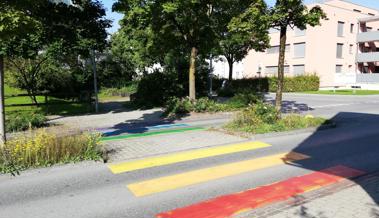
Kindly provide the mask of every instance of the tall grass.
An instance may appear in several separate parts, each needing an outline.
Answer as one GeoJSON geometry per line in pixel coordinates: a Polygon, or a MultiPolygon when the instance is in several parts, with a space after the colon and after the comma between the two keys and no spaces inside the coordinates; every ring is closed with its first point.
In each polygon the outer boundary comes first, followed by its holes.
{"type": "Polygon", "coordinates": [[[86,133],[78,135],[59,137],[53,133],[49,133],[44,130],[39,130],[32,137],[20,136],[14,139],[9,140],[6,144],[0,147],[0,173],[8,173],[15,174],[22,170],[30,168],[49,166],[60,163],[76,162],[86,160],[100,160],[103,156],[104,151],[100,143],[101,134],[95,133],[86,133]]]}

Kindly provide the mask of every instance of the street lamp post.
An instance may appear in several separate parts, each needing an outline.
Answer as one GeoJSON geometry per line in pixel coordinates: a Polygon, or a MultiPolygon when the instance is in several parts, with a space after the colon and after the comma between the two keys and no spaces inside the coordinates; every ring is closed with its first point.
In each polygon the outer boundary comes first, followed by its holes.
{"type": "Polygon", "coordinates": [[[96,50],[92,49],[92,65],[93,69],[94,85],[95,102],[95,112],[97,113],[99,112],[98,101],[98,95],[97,78],[97,73],[96,64],[95,51],[96,50]]]}

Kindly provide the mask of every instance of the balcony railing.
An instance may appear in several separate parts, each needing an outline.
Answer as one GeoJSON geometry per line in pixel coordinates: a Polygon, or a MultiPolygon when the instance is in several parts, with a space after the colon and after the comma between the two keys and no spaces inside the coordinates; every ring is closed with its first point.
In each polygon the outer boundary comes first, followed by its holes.
{"type": "Polygon", "coordinates": [[[363,32],[358,34],[357,37],[357,42],[360,43],[376,41],[379,41],[379,31],[372,31],[370,32],[363,32]]]}
{"type": "Polygon", "coordinates": [[[356,57],[356,62],[360,63],[373,62],[379,62],[379,52],[370,52],[366,53],[358,53],[356,57]]]}

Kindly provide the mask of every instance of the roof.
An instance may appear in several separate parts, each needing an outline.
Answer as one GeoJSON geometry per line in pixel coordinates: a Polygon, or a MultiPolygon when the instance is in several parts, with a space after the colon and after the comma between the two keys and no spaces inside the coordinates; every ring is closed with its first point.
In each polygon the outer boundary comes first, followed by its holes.
{"type": "Polygon", "coordinates": [[[379,21],[379,16],[369,16],[371,17],[366,17],[358,19],[359,22],[367,23],[368,22],[372,22],[379,21]]]}

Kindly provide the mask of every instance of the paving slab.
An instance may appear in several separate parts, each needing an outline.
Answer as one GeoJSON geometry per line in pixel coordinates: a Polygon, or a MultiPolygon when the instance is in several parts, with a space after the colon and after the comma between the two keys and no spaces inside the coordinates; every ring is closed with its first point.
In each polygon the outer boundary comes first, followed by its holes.
{"type": "Polygon", "coordinates": [[[163,135],[133,138],[123,140],[111,141],[105,142],[107,148],[110,152],[109,158],[109,162],[116,162],[126,160],[136,159],[144,157],[159,155],[164,154],[181,151],[228,144],[242,142],[248,139],[219,132],[213,131],[199,130],[201,131],[193,131],[163,135]]]}

